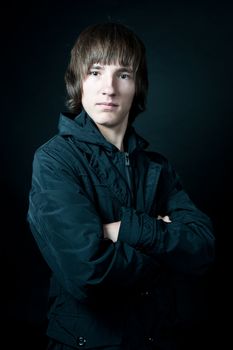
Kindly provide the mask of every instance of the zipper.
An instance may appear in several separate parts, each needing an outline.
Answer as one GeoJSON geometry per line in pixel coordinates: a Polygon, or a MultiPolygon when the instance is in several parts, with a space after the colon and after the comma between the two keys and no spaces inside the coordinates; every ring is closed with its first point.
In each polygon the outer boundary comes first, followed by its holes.
{"type": "Polygon", "coordinates": [[[132,186],[132,171],[130,162],[129,153],[127,152],[123,153],[125,154],[125,159],[126,175],[127,181],[131,194],[132,201],[134,204],[133,184],[132,186]]]}
{"type": "Polygon", "coordinates": [[[125,164],[126,166],[130,166],[129,153],[127,152],[125,152],[125,164]]]}

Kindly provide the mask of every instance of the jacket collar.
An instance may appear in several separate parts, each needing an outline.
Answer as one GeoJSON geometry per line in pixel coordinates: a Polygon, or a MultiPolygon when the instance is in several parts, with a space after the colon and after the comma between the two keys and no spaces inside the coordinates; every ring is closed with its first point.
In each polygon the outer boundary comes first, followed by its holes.
{"type": "MultiPolygon", "coordinates": [[[[96,146],[103,148],[107,151],[114,152],[118,151],[117,147],[116,147],[105,139],[93,121],[85,111],[83,110],[80,114],[76,116],[66,113],[61,113],[60,115],[58,127],[60,135],[67,136],[72,136],[78,141],[90,146],[95,145],[96,146]]],[[[137,134],[133,126],[129,125],[127,129],[125,134],[124,141],[127,151],[131,153],[138,149],[144,149],[148,147],[149,143],[143,138],[137,134]]],[[[90,147],[88,147],[85,149],[90,151],[90,147]]],[[[92,146],[91,148],[91,154],[93,151],[92,146]]]]}
{"type": "MultiPolygon", "coordinates": [[[[120,151],[105,139],[95,124],[85,111],[77,116],[72,116],[65,114],[60,114],[59,127],[59,135],[73,136],[74,140],[82,151],[88,154],[89,164],[102,183],[106,185],[123,206],[128,206],[129,190],[125,182],[114,169],[108,155],[120,151]]],[[[136,133],[132,125],[130,125],[127,130],[125,136],[125,142],[127,146],[127,150],[131,155],[131,160],[136,169],[136,186],[137,190],[136,197],[136,208],[150,212],[153,205],[153,201],[161,169],[161,166],[152,162],[138,151],[146,148],[149,144],[148,142],[136,133]],[[134,157],[134,152],[137,152],[137,157],[134,157]]]]}

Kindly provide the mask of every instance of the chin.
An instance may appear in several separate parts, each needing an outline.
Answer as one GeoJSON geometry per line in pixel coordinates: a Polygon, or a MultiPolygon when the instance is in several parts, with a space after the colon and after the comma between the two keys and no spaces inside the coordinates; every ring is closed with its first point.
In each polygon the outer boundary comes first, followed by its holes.
{"type": "Polygon", "coordinates": [[[96,124],[104,127],[115,127],[115,126],[119,125],[119,122],[114,120],[102,120],[100,121],[96,121],[96,124]]]}
{"type": "Polygon", "coordinates": [[[95,117],[97,118],[94,118],[95,123],[102,125],[111,126],[118,124],[120,121],[118,120],[120,119],[115,116],[107,114],[104,114],[106,115],[95,117]]]}

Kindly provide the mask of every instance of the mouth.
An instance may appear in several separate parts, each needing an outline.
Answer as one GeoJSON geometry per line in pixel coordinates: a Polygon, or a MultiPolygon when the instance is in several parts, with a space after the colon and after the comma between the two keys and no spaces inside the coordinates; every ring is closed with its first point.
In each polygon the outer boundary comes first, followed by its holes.
{"type": "Polygon", "coordinates": [[[117,107],[118,105],[114,103],[110,102],[99,102],[101,103],[96,103],[96,105],[104,106],[111,107],[117,107]]]}

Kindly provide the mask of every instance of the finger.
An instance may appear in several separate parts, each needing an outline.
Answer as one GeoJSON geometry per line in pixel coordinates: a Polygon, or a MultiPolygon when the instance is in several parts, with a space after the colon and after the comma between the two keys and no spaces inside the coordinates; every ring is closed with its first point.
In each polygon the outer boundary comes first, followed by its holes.
{"type": "Polygon", "coordinates": [[[171,221],[168,215],[167,215],[163,217],[159,215],[158,215],[157,219],[159,220],[163,219],[162,220],[167,223],[171,223],[171,221]]]}
{"type": "Polygon", "coordinates": [[[165,216],[162,218],[164,222],[169,223],[171,223],[171,221],[169,217],[170,216],[165,215],[167,216],[165,216]]]}

